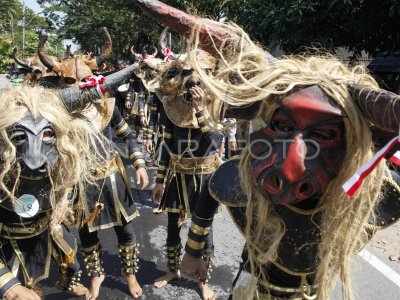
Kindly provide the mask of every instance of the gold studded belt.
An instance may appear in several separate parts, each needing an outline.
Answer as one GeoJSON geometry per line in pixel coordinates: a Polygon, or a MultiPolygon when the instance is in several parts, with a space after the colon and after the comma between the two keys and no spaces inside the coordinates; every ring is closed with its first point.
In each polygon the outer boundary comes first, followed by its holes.
{"type": "Polygon", "coordinates": [[[209,174],[215,172],[222,163],[217,153],[211,156],[203,157],[184,157],[172,154],[171,155],[169,165],[169,169],[175,173],[190,174],[209,174]]]}
{"type": "Polygon", "coordinates": [[[40,234],[46,230],[50,221],[50,215],[49,213],[37,221],[24,223],[8,223],[7,225],[3,223],[0,230],[0,237],[8,239],[23,239],[32,237],[40,234]]]}
{"type": "Polygon", "coordinates": [[[113,174],[118,170],[117,157],[118,154],[114,154],[104,165],[98,168],[94,171],[96,181],[97,180],[103,179],[113,174]]]}

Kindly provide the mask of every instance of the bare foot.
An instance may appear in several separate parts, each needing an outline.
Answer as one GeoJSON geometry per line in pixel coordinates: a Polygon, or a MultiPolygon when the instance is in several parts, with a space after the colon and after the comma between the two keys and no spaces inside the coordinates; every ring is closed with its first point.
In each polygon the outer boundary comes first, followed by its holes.
{"type": "Polygon", "coordinates": [[[153,209],[153,213],[155,214],[159,214],[164,211],[160,208],[158,207],[154,208],[153,209]]]}
{"type": "Polygon", "coordinates": [[[207,283],[199,282],[198,284],[201,295],[203,300],[214,300],[216,299],[216,295],[214,293],[212,289],[211,290],[207,283]]]}
{"type": "Polygon", "coordinates": [[[72,285],[72,290],[67,292],[69,293],[69,294],[76,297],[84,296],[88,293],[88,289],[83,285],[79,283],[72,285]]]}
{"type": "Polygon", "coordinates": [[[163,287],[169,283],[171,281],[180,277],[180,276],[179,272],[168,272],[163,276],[155,280],[154,286],[157,288],[159,288],[163,287]]]}
{"type": "Polygon", "coordinates": [[[129,291],[132,296],[136,299],[140,297],[142,294],[142,289],[137,280],[135,275],[131,274],[128,274],[124,272],[122,272],[122,276],[124,277],[127,282],[129,291]]]}
{"type": "Polygon", "coordinates": [[[86,300],[96,300],[99,295],[100,287],[105,278],[105,274],[101,274],[103,275],[92,277],[91,282],[91,286],[85,296],[86,300]]]}

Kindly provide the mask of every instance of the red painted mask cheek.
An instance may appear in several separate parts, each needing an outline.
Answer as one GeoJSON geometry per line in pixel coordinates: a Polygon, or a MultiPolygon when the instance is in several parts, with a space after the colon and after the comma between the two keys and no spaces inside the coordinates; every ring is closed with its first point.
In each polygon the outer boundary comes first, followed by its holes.
{"type": "Polygon", "coordinates": [[[276,158],[277,154],[273,152],[273,145],[272,140],[269,136],[265,134],[264,129],[260,130],[260,131],[253,133],[250,137],[249,152],[251,164],[252,171],[253,175],[257,177],[266,169],[272,166],[276,162],[276,158]]]}

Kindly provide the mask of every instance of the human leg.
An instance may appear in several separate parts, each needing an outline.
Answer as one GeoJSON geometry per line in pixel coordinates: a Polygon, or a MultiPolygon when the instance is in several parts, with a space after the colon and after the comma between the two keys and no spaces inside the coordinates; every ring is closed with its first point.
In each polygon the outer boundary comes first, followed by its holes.
{"type": "Polygon", "coordinates": [[[167,243],[167,260],[168,272],[163,276],[155,280],[154,287],[160,288],[166,285],[174,279],[179,278],[179,267],[182,245],[181,246],[180,231],[181,227],[178,225],[179,221],[180,215],[179,213],[168,213],[167,243]]]}

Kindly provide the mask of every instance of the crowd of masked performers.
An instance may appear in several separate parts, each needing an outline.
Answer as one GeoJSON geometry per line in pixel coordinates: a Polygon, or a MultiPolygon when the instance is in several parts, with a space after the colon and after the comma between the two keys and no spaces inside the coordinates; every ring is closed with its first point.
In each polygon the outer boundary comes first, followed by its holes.
{"type": "Polygon", "coordinates": [[[46,34],[40,37],[37,55],[26,62],[19,60],[15,49],[14,58],[28,73],[23,86],[3,88],[0,95],[0,296],[9,299],[41,299],[45,296],[39,286],[40,281],[49,277],[50,263],[57,263],[59,275],[57,286],[72,295],[90,299],[98,299],[107,271],[103,268],[101,239],[97,236],[100,230],[113,227],[117,238],[122,275],[133,298],[140,298],[142,291],[137,274],[141,247],[134,236],[135,219],[138,215],[124,165],[112,142],[113,135],[126,143],[129,158],[136,170],[135,179],[139,188],[144,190],[149,181],[145,164],[158,167],[151,199],[167,214],[166,251],[167,273],[154,282],[155,288],[162,288],[183,273],[197,281],[202,300],[211,300],[217,298],[207,282],[212,282],[212,263],[218,242],[213,242],[213,218],[219,206],[224,205],[246,242],[231,291],[231,299],[328,299],[339,277],[343,282],[343,299],[355,299],[351,283],[349,262],[354,255],[363,249],[376,232],[395,223],[400,216],[400,197],[399,176],[392,164],[400,164],[399,139],[400,97],[382,89],[361,65],[350,69],[334,57],[319,56],[275,58],[251,40],[239,27],[192,16],[158,1],[137,0],[136,4],[147,13],[182,36],[186,46],[180,53],[173,53],[164,43],[165,30],[161,36],[159,48],[131,49],[136,62],[104,77],[93,75],[110,56],[113,47],[110,35],[104,27],[105,45],[101,55],[73,55],[68,51],[63,59],[50,56],[45,52],[46,34]],[[191,219],[186,245],[181,243],[181,227],[186,217],[191,219]],[[80,284],[83,269],[92,280],[89,288],[80,284]],[[221,158],[224,146],[235,154],[224,162],[221,158]],[[79,231],[80,247],[71,232],[73,227],[79,231]],[[245,141],[240,153],[235,138],[245,141]],[[82,251],[84,260],[77,261],[77,251],[82,251]],[[147,163],[143,151],[151,153],[147,163]]]}

